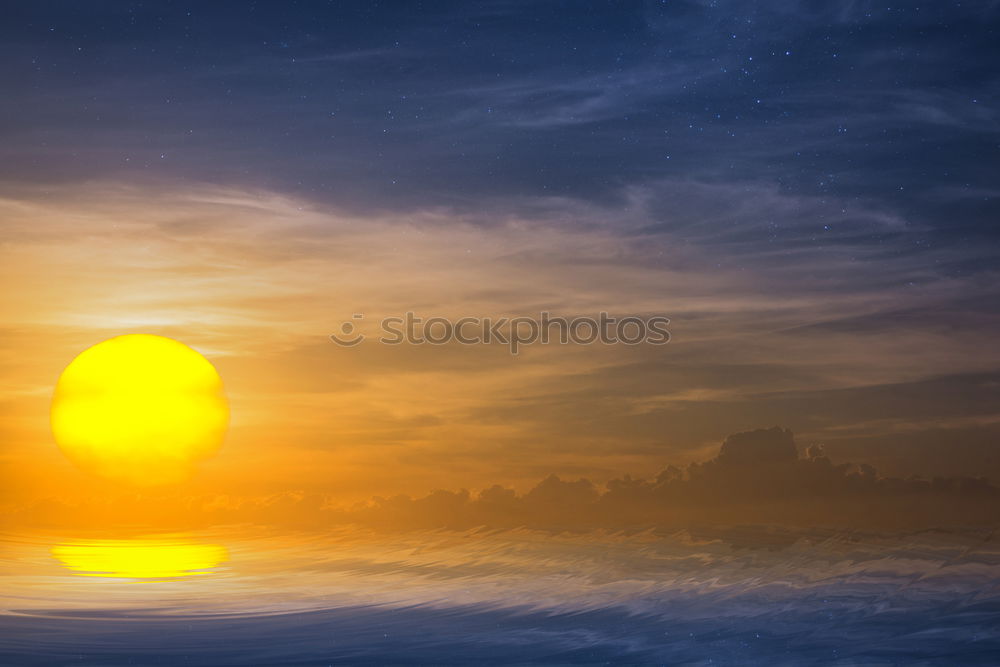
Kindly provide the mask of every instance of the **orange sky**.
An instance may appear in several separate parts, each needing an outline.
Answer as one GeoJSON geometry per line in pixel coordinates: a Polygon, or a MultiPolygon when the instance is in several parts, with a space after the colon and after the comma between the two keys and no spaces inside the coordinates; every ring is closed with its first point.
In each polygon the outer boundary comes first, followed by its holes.
{"type": "MultiPolygon", "coordinates": [[[[624,472],[648,476],[664,465],[708,458],[728,432],[780,423],[796,428],[801,443],[896,434],[921,427],[921,402],[912,403],[912,415],[848,405],[852,391],[978,370],[986,357],[1000,357],[982,331],[941,331],[901,326],[892,334],[810,327],[893,309],[897,294],[887,290],[842,290],[817,299],[822,280],[800,285],[809,268],[791,258],[750,271],[739,261],[669,235],[650,245],[638,235],[652,218],[640,190],[609,208],[559,198],[488,204],[476,216],[442,209],[400,214],[351,214],[270,192],[159,184],[93,183],[65,189],[21,189],[0,199],[5,241],[0,249],[3,384],[0,403],[5,500],[94,492],[105,484],[87,477],[62,459],[48,431],[48,405],[55,379],[76,353],[121,333],[155,333],[179,339],[208,356],[222,373],[232,405],[232,428],[224,449],[188,485],[196,492],[254,494],[295,489],[320,490],[345,501],[395,493],[507,483],[522,488],[550,472],[601,480],[624,472]],[[515,359],[502,346],[384,346],[370,341],[347,350],[325,338],[354,313],[365,313],[367,323],[408,311],[449,317],[536,315],[541,309],[564,315],[661,314],[671,318],[672,343],[665,346],[531,346],[515,359]],[[846,392],[796,408],[782,397],[814,392],[846,392]],[[807,412],[825,403],[834,411],[820,419],[807,412]]],[[[992,426],[991,419],[955,412],[925,416],[934,427],[992,426]]],[[[964,285],[943,282],[915,295],[912,306],[960,293],[964,285]]],[[[850,258],[831,255],[824,270],[844,270],[850,258]]]]}

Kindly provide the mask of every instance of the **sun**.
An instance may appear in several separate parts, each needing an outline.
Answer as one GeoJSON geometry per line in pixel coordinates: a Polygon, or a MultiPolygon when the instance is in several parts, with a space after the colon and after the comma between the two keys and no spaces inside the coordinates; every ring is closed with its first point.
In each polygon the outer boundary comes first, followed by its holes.
{"type": "Polygon", "coordinates": [[[68,365],[58,380],[51,408],[51,424],[55,439],[61,450],[79,467],[107,478],[138,485],[154,485],[181,481],[190,475],[195,463],[214,454],[221,447],[229,422],[229,408],[220,376],[211,363],[195,350],[173,339],[149,334],[129,334],[110,339],[86,349],[68,365]]]}

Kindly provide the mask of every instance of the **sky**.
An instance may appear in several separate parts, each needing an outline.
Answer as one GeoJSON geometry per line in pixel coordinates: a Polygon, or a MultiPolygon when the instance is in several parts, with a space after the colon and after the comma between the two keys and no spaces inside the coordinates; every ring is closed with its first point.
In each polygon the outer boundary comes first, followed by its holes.
{"type": "Polygon", "coordinates": [[[294,491],[325,494],[333,503],[437,489],[529,488],[550,474],[603,482],[711,459],[731,433],[778,425],[793,430],[800,450],[819,443],[833,462],[869,463],[890,476],[984,475],[1000,483],[1000,347],[1000,290],[997,286],[1000,141],[998,3],[498,2],[475,3],[23,3],[6,7],[0,27],[0,339],[0,502],[102,492],[108,485],[73,468],[52,442],[47,414],[55,380],[77,353],[115,334],[154,333],[178,338],[208,356],[225,380],[233,423],[225,446],[182,491],[252,496],[294,491]],[[502,345],[336,346],[327,337],[360,313],[366,326],[410,311],[429,317],[652,315],[670,318],[668,345],[535,345],[513,357],[502,345]]]}

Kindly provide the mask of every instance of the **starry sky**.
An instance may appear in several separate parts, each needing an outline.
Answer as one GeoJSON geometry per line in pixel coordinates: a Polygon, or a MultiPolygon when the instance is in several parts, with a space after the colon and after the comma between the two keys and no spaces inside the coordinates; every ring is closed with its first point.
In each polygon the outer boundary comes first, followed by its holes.
{"type": "Polygon", "coordinates": [[[230,389],[235,415],[230,443],[197,485],[243,493],[318,487],[354,499],[378,493],[533,482],[552,471],[595,479],[706,459],[729,432],[776,425],[792,427],[801,446],[822,442],[833,459],[869,462],[890,474],[984,474],[1000,482],[1000,381],[998,261],[1000,132],[1000,7],[994,2],[498,2],[221,2],[19,3],[6,6],[0,28],[0,219],[3,225],[0,432],[7,445],[0,461],[9,496],[31,492],[43,470],[62,489],[75,474],[53,451],[45,416],[53,379],[77,352],[113,334],[141,331],[175,336],[210,355],[230,389]],[[517,357],[489,348],[338,349],[325,338],[352,314],[519,315],[546,310],[566,315],[609,313],[670,316],[672,343],[664,347],[537,348],[517,357]]]}

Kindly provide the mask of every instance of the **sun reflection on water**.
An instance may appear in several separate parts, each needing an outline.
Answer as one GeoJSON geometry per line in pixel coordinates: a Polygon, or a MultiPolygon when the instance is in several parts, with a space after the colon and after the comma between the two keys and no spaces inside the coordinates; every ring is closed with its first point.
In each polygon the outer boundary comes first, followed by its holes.
{"type": "Polygon", "coordinates": [[[209,574],[230,557],[226,548],[218,544],[189,542],[177,539],[163,538],[140,538],[124,540],[105,540],[71,541],[58,544],[52,547],[51,554],[76,576],[136,579],[169,579],[209,574]]]}

